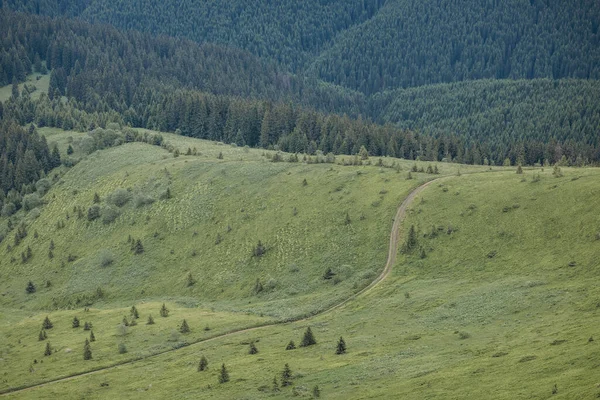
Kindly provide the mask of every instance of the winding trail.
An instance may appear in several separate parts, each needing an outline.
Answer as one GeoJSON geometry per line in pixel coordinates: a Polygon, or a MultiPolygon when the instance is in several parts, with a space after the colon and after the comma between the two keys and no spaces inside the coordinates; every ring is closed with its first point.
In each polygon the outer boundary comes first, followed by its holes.
{"type": "Polygon", "coordinates": [[[395,216],[394,221],[390,235],[387,261],[381,274],[366,287],[360,291],[352,295],[341,302],[313,315],[286,320],[266,323],[252,327],[237,329],[193,342],[179,348],[173,349],[169,349],[149,355],[128,360],[124,362],[111,365],[88,371],[61,377],[31,385],[4,389],[0,391],[0,397],[11,394],[15,394],[50,385],[56,383],[63,382],[113,369],[132,364],[136,362],[153,358],[182,349],[238,334],[245,333],[265,328],[297,322],[306,321],[315,317],[320,316],[342,307],[356,298],[369,292],[389,276],[391,272],[397,256],[399,241],[401,234],[400,230],[401,224],[406,216],[407,209],[416,197],[427,187],[434,182],[443,178],[437,178],[421,185],[411,191],[398,208],[395,216]]]}

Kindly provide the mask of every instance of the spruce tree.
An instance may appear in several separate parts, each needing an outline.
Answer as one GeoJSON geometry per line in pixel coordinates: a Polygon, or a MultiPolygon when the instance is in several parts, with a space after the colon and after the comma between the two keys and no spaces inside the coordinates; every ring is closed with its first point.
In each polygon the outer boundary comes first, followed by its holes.
{"type": "Polygon", "coordinates": [[[300,345],[301,347],[305,347],[309,346],[314,345],[317,343],[315,338],[310,327],[308,327],[305,332],[302,341],[300,345]]]}
{"type": "Polygon", "coordinates": [[[189,272],[187,278],[187,286],[189,287],[193,286],[196,282],[191,273],[192,272],[189,272]]]}
{"type": "Polygon", "coordinates": [[[274,376],[273,380],[272,389],[273,392],[279,392],[280,390],[279,385],[277,380],[277,376],[274,376]]]}
{"type": "Polygon", "coordinates": [[[53,328],[53,324],[50,320],[48,316],[44,319],[42,326],[43,329],[45,330],[53,328]]]}
{"type": "Polygon", "coordinates": [[[190,329],[186,320],[184,319],[179,329],[180,332],[184,334],[190,332],[190,329]]]}
{"type": "Polygon", "coordinates": [[[49,250],[51,250],[51,251],[55,249],[55,245],[53,240],[51,240],[49,246],[49,250]]]}
{"type": "Polygon", "coordinates": [[[131,316],[135,319],[138,319],[139,317],[139,313],[137,309],[134,304],[131,309],[130,312],[131,316]]]}
{"type": "Polygon", "coordinates": [[[293,340],[291,340],[286,347],[286,350],[292,350],[296,349],[296,348],[295,344],[293,340]]]}
{"type": "Polygon", "coordinates": [[[254,343],[255,342],[251,342],[249,346],[249,353],[250,355],[257,354],[258,352],[258,350],[254,343]]]}
{"type": "Polygon", "coordinates": [[[67,155],[72,155],[74,152],[74,150],[71,144],[70,143],[67,149],[67,155]]]}
{"type": "Polygon", "coordinates": [[[101,201],[99,196],[97,192],[95,194],[94,192],[93,203],[96,204],[100,203],[100,201],[101,201]]]}
{"type": "Polygon", "coordinates": [[[39,334],[38,340],[41,341],[45,340],[46,338],[47,340],[47,335],[45,330],[43,329],[42,329],[39,334]]]}
{"type": "Polygon", "coordinates": [[[224,363],[223,363],[220,371],[219,378],[219,383],[222,384],[228,382],[230,378],[229,379],[229,374],[224,363]]]}
{"type": "Polygon", "coordinates": [[[45,356],[50,356],[52,353],[52,349],[49,341],[48,343],[47,341],[45,350],[44,355],[45,356]]]}
{"type": "Polygon", "coordinates": [[[140,255],[138,254],[142,254],[144,252],[144,248],[142,244],[140,239],[137,239],[137,240],[134,246],[134,253],[140,255]]]}
{"type": "Polygon", "coordinates": [[[72,327],[74,328],[78,328],[80,326],[80,322],[78,318],[75,316],[73,319],[72,323],[72,327]]]}
{"type": "Polygon", "coordinates": [[[124,316],[122,321],[122,325],[124,325],[126,327],[130,325],[128,319],[127,321],[127,317],[125,316],[124,316]]]}
{"type": "Polygon", "coordinates": [[[152,315],[149,315],[147,323],[147,325],[153,325],[155,323],[153,318],[152,315]]]}
{"type": "Polygon", "coordinates": [[[88,339],[87,338],[84,345],[84,349],[83,356],[84,360],[91,360],[92,358],[92,353],[90,343],[88,339]]]}
{"type": "Polygon", "coordinates": [[[87,331],[91,330],[92,328],[92,323],[90,323],[86,321],[84,324],[84,330],[87,331]]]}
{"type": "Polygon", "coordinates": [[[95,342],[96,338],[95,340],[95,336],[93,332],[93,331],[94,330],[90,331],[90,337],[89,341],[91,342],[95,342]]]}
{"type": "Polygon", "coordinates": [[[200,360],[198,367],[198,370],[199,372],[204,371],[208,368],[208,362],[205,356],[203,355],[200,360]]]}
{"type": "Polygon", "coordinates": [[[516,173],[519,174],[523,174],[523,170],[521,165],[519,163],[516,173]]]}
{"type": "Polygon", "coordinates": [[[347,211],[345,218],[345,225],[347,225],[351,224],[351,219],[349,214],[347,211]]]}
{"type": "Polygon", "coordinates": [[[166,306],[164,302],[160,310],[160,316],[163,317],[168,317],[169,313],[169,311],[166,306]]]}
{"type": "Polygon", "coordinates": [[[342,336],[339,340],[338,342],[336,350],[336,354],[340,355],[341,354],[345,354],[346,352],[346,344],[342,336]]]}
{"type": "Polygon", "coordinates": [[[285,387],[286,386],[290,386],[292,383],[292,372],[288,364],[286,362],[281,378],[281,386],[285,387]]]}
{"type": "Polygon", "coordinates": [[[36,288],[32,281],[29,281],[26,288],[26,292],[29,294],[35,293],[36,292],[36,288]]]}

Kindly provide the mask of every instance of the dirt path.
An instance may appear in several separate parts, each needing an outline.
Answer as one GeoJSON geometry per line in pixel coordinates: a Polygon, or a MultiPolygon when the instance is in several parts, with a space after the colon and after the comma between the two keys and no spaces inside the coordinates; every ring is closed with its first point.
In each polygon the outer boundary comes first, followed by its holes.
{"type": "Polygon", "coordinates": [[[399,207],[395,216],[390,236],[387,261],[383,270],[379,276],[365,288],[349,297],[343,301],[314,315],[293,320],[275,322],[248,328],[243,328],[225,333],[209,338],[197,341],[176,349],[170,349],[150,355],[130,360],[119,364],[115,364],[94,370],[58,378],[29,386],[6,389],[0,392],[0,396],[15,394],[42,387],[55,383],[63,382],[113,369],[129,365],[139,361],[145,360],[192,346],[202,344],[234,335],[253,331],[274,326],[306,321],[315,317],[320,316],[339,308],[358,297],[370,291],[390,275],[397,256],[399,241],[401,234],[400,229],[402,221],[405,219],[407,209],[415,198],[428,186],[439,179],[434,180],[427,182],[414,189],[404,200],[399,207]]]}

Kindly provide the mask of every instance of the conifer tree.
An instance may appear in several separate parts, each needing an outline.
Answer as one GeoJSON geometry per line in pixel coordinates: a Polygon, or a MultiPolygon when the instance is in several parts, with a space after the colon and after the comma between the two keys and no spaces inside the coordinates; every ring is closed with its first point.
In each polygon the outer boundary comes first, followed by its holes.
{"type": "Polygon", "coordinates": [[[220,371],[219,378],[219,383],[223,384],[224,383],[228,382],[230,378],[229,379],[229,374],[224,363],[223,363],[220,371]]]}
{"type": "Polygon", "coordinates": [[[142,244],[140,239],[137,239],[137,240],[134,246],[134,253],[137,254],[141,254],[144,252],[144,248],[142,244]]]}
{"type": "Polygon", "coordinates": [[[29,281],[26,288],[26,292],[29,294],[35,293],[36,292],[36,288],[32,281],[29,281]]]}
{"type": "Polygon", "coordinates": [[[286,350],[292,350],[296,349],[296,348],[295,344],[293,340],[291,340],[286,347],[286,350]]]}
{"type": "Polygon", "coordinates": [[[73,319],[72,323],[72,327],[74,328],[78,328],[80,326],[80,322],[78,318],[75,316],[73,319]]]}
{"type": "Polygon", "coordinates": [[[249,346],[249,353],[250,355],[257,354],[258,352],[258,350],[254,343],[255,342],[251,342],[249,346]]]}
{"type": "Polygon", "coordinates": [[[122,321],[122,325],[126,326],[126,327],[130,325],[128,319],[127,321],[127,317],[125,316],[124,316],[122,321]]]}
{"type": "Polygon", "coordinates": [[[93,199],[93,203],[96,204],[100,203],[100,201],[101,201],[99,196],[97,192],[95,192],[94,195],[93,199]]]}
{"type": "Polygon", "coordinates": [[[92,353],[90,343],[88,339],[87,338],[84,345],[84,349],[83,356],[84,360],[91,360],[92,358],[92,353]]]}
{"type": "Polygon", "coordinates": [[[139,317],[139,313],[137,309],[134,304],[131,309],[130,312],[131,316],[135,319],[138,319],[139,317]]]}
{"type": "Polygon", "coordinates": [[[184,334],[190,332],[190,329],[186,320],[187,319],[184,319],[179,329],[180,332],[184,334]]]}
{"type": "Polygon", "coordinates": [[[286,362],[281,378],[281,386],[285,387],[286,386],[290,386],[292,383],[292,372],[288,364],[286,362]]]}
{"type": "Polygon", "coordinates": [[[336,354],[340,355],[341,354],[345,354],[346,352],[346,344],[342,336],[339,340],[338,342],[336,350],[336,354]]]}
{"type": "Polygon", "coordinates": [[[191,273],[192,272],[189,272],[187,278],[187,286],[189,287],[193,286],[196,282],[191,273]]]}
{"type": "Polygon", "coordinates": [[[314,345],[317,343],[315,338],[310,327],[308,327],[305,332],[302,341],[300,345],[301,347],[305,347],[309,346],[314,345]]]}
{"type": "Polygon", "coordinates": [[[204,371],[208,368],[208,362],[205,356],[203,355],[200,360],[198,367],[198,370],[199,372],[204,371]]]}
{"type": "Polygon", "coordinates": [[[523,170],[521,165],[519,163],[516,173],[519,174],[523,174],[523,170]]]}
{"type": "Polygon", "coordinates": [[[272,391],[275,392],[279,392],[280,390],[279,385],[277,380],[277,376],[274,376],[272,386],[272,391]]]}
{"type": "Polygon", "coordinates": [[[93,332],[93,331],[94,330],[90,331],[90,337],[89,341],[91,342],[95,342],[96,338],[95,340],[95,336],[93,332]]]}
{"type": "Polygon", "coordinates": [[[351,224],[351,219],[349,214],[347,211],[345,218],[345,225],[347,225],[351,224]]]}
{"type": "Polygon", "coordinates": [[[38,340],[41,341],[45,340],[46,338],[47,340],[47,335],[45,330],[43,329],[42,329],[39,334],[38,340]]]}
{"type": "Polygon", "coordinates": [[[155,323],[153,318],[152,315],[149,315],[147,323],[147,325],[153,325],[155,323]]]}
{"type": "Polygon", "coordinates": [[[50,356],[52,353],[52,349],[49,341],[48,343],[47,341],[45,350],[44,355],[45,356],[50,356]]]}
{"type": "Polygon", "coordinates": [[[320,398],[320,389],[318,385],[314,386],[312,394],[313,396],[313,398],[320,398]]]}
{"type": "Polygon", "coordinates": [[[53,324],[50,320],[48,316],[44,319],[42,326],[43,329],[45,330],[53,328],[53,324]]]}
{"type": "Polygon", "coordinates": [[[169,311],[166,306],[164,302],[160,310],[160,316],[163,317],[168,317],[169,313],[169,311]]]}
{"type": "Polygon", "coordinates": [[[55,245],[53,240],[51,239],[49,246],[49,250],[51,250],[51,251],[55,249],[55,245]]]}
{"type": "Polygon", "coordinates": [[[92,329],[92,323],[86,321],[84,324],[84,330],[87,331],[88,331],[92,329]]]}

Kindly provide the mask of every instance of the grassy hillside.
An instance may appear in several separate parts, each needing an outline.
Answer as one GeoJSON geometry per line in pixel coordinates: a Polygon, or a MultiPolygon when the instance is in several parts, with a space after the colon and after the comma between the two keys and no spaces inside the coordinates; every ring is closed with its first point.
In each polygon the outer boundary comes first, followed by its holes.
{"type": "MultiPolygon", "coordinates": [[[[194,155],[176,157],[162,148],[141,143],[130,143],[85,155],[90,140],[87,134],[41,128],[51,146],[57,144],[64,157],[77,165],[69,169],[57,169],[49,177],[55,184],[43,198],[44,205],[11,217],[13,228],[0,247],[1,317],[7,329],[2,330],[2,362],[14,368],[1,380],[3,389],[126,361],[190,343],[231,330],[318,313],[367,286],[381,272],[386,260],[390,229],[397,206],[413,187],[436,176],[422,172],[412,173],[413,179],[405,179],[415,162],[391,159],[369,159],[361,166],[344,166],[344,157],[339,157],[335,164],[314,164],[270,161],[276,153],[162,134],[166,143],[184,155],[189,147],[194,155]],[[71,329],[70,321],[74,316],[92,323],[99,342],[93,363],[76,362],[81,343],[89,333],[71,329]],[[56,368],[39,370],[45,344],[37,339],[46,314],[58,323],[47,335],[57,353],[56,368]],[[140,326],[119,334],[118,326],[135,303],[141,311],[140,326]],[[161,303],[166,302],[172,315],[152,326],[144,326],[149,313],[157,319],[161,303]],[[185,317],[193,330],[183,337],[176,332],[185,317]],[[12,239],[23,221],[28,235],[17,243],[12,239]],[[101,210],[99,219],[89,220],[88,215],[95,204],[101,210]],[[122,356],[116,351],[119,343],[125,343],[131,350],[122,356]],[[265,247],[263,256],[252,255],[259,241],[265,247]],[[140,255],[132,250],[139,238],[144,250],[140,255]],[[25,291],[30,280],[36,287],[35,294],[25,291]],[[65,155],[70,145],[74,150],[71,155],[65,155]],[[323,277],[331,268],[330,280],[323,277]]],[[[442,176],[478,168],[437,164],[442,176]]],[[[0,228],[7,232],[9,219],[2,218],[0,228]]]]}
{"type": "Polygon", "coordinates": [[[428,187],[414,204],[404,226],[417,226],[417,248],[425,249],[425,259],[417,252],[400,256],[392,276],[376,288],[342,308],[307,321],[260,329],[200,344],[131,365],[21,393],[12,398],[32,398],[50,396],[98,398],[114,397],[209,398],[288,398],[294,394],[309,398],[315,385],[319,386],[323,398],[492,398],[496,399],[591,398],[599,395],[595,371],[598,362],[596,301],[600,294],[594,283],[597,273],[600,221],[598,217],[598,169],[564,170],[565,177],[554,178],[549,170],[526,171],[523,176],[511,172],[454,176],[439,181],[428,187]],[[298,344],[306,327],[311,325],[318,343],[314,346],[289,351],[283,350],[290,339],[298,344]],[[272,392],[273,376],[279,377],[286,362],[292,368],[293,386],[272,392]],[[228,367],[231,381],[222,385],[216,382],[221,362],[228,367]],[[349,348],[346,355],[335,355],[336,341],[342,334],[349,348]],[[209,360],[208,372],[196,372],[202,354],[209,360]],[[248,355],[248,343],[254,341],[260,353],[248,355]],[[431,235],[433,225],[438,235],[431,235]]]}

